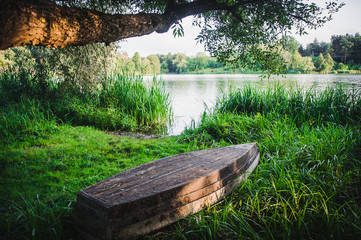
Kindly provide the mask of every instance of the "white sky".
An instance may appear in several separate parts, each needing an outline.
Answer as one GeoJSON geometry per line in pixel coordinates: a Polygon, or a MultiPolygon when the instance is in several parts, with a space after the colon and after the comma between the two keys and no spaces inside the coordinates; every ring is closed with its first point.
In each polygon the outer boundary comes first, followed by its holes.
{"type": "MultiPolygon", "coordinates": [[[[197,43],[195,39],[199,32],[199,28],[192,26],[192,17],[189,17],[183,20],[183,24],[185,36],[180,38],[174,38],[171,29],[166,33],[161,34],[155,33],[140,37],[130,38],[117,44],[121,47],[120,51],[124,51],[128,52],[129,56],[133,56],[134,52],[139,52],[141,56],[145,57],[151,54],[160,53],[160,54],[175,53],[184,53],[189,56],[194,56],[196,53],[205,51],[203,45],[197,43]]],[[[358,32],[361,33],[361,0],[342,0],[346,5],[337,13],[333,16],[333,20],[327,23],[322,27],[316,30],[308,31],[309,35],[295,36],[298,41],[302,44],[305,45],[312,42],[315,38],[319,41],[330,42],[331,35],[343,35],[347,33],[354,34],[358,32]]]]}

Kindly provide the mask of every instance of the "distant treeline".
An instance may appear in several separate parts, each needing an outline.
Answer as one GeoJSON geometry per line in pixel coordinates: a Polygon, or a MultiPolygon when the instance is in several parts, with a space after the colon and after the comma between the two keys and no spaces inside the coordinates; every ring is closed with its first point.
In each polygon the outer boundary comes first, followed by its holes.
{"type": "Polygon", "coordinates": [[[342,35],[332,35],[330,43],[323,42],[319,42],[315,39],[313,43],[311,43],[304,47],[300,44],[298,50],[302,57],[311,56],[316,68],[317,69],[322,71],[322,58],[326,59],[325,56],[330,55],[330,56],[334,62],[334,66],[328,66],[328,70],[335,70],[340,72],[344,71],[346,72],[349,70],[361,70],[361,36],[358,32],[354,35],[350,34],[342,35]]]}
{"type": "Polygon", "coordinates": [[[125,67],[126,70],[131,72],[134,71],[141,74],[171,73],[175,73],[179,74],[184,73],[191,73],[207,71],[212,71],[228,70],[214,58],[208,56],[203,52],[198,53],[193,57],[189,57],[182,53],[177,53],[175,54],[169,53],[165,55],[163,54],[154,54],[150,55],[145,58],[141,57],[137,51],[131,59],[126,52],[122,52],[118,57],[117,63],[121,66],[125,67]]]}
{"type": "MultiPolygon", "coordinates": [[[[327,73],[331,72],[338,73],[359,72],[361,69],[361,37],[359,34],[351,35],[347,34],[343,35],[332,36],[331,43],[319,42],[315,39],[313,43],[311,43],[304,47],[292,37],[286,36],[281,39],[278,50],[283,58],[284,62],[282,70],[289,73],[303,73],[316,72],[327,73]]],[[[134,71],[141,74],[174,73],[230,73],[234,72],[239,73],[249,73],[262,71],[259,66],[247,67],[231,68],[222,64],[214,58],[209,56],[205,53],[201,52],[191,57],[181,53],[174,54],[170,53],[166,55],[162,54],[153,54],[143,59],[137,51],[131,59],[126,52],[122,52],[118,57],[117,63],[128,71],[134,71]]]]}
{"type": "Polygon", "coordinates": [[[302,56],[313,56],[318,57],[321,53],[324,55],[330,53],[335,62],[354,65],[355,64],[361,64],[361,35],[358,33],[354,35],[347,34],[345,35],[332,35],[330,43],[322,42],[318,42],[315,38],[314,42],[309,44],[304,48],[301,44],[299,47],[299,51],[302,56]]]}
{"type": "MultiPolygon", "coordinates": [[[[69,75],[85,78],[89,78],[93,81],[97,79],[110,69],[121,69],[127,73],[133,73],[143,75],[152,75],[160,73],[172,73],[176,74],[189,73],[253,73],[262,71],[262,67],[261,63],[246,67],[242,65],[237,67],[233,66],[224,65],[215,58],[209,56],[205,53],[201,52],[191,57],[182,53],[154,54],[142,58],[137,51],[131,58],[126,52],[117,52],[114,45],[112,49],[99,44],[82,48],[73,48],[62,50],[53,50],[38,48],[16,48],[5,51],[0,51],[0,66],[7,67],[20,62],[22,66],[26,65],[39,64],[53,74],[63,78],[69,75]]],[[[284,36],[277,44],[273,50],[278,52],[282,56],[283,62],[279,70],[288,73],[308,73],[312,72],[329,73],[361,73],[361,37],[358,33],[354,35],[347,34],[331,36],[331,43],[319,42],[315,39],[312,43],[303,46],[290,36],[284,36]]]]}

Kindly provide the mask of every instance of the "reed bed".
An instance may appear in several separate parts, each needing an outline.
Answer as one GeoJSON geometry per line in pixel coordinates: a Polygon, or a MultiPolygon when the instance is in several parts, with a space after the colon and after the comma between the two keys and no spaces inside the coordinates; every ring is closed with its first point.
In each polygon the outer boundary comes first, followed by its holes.
{"type": "Polygon", "coordinates": [[[158,80],[154,77],[152,82],[148,83],[148,87],[141,76],[134,76],[120,75],[118,72],[109,77],[107,82],[103,84],[102,90],[100,93],[99,99],[100,103],[106,103],[110,99],[114,100],[113,104],[127,114],[136,118],[138,125],[153,127],[157,125],[163,124],[168,120],[169,122],[172,113],[170,106],[171,102],[169,94],[165,90],[164,82],[158,80]]]}
{"type": "Polygon", "coordinates": [[[115,73],[106,79],[99,87],[98,91],[71,96],[67,96],[62,99],[63,104],[59,104],[54,111],[62,120],[76,125],[89,126],[94,126],[102,130],[123,131],[154,132],[159,133],[164,132],[172,118],[171,100],[169,94],[165,90],[163,82],[154,78],[152,82],[145,82],[141,76],[136,76],[122,75],[115,73]]]}
{"type": "Polygon", "coordinates": [[[243,88],[224,96],[217,101],[216,107],[216,111],[253,114],[259,113],[263,115],[275,114],[288,117],[299,126],[306,121],[312,121],[317,124],[328,122],[332,122],[336,124],[359,124],[361,120],[361,97],[360,90],[346,90],[341,86],[334,88],[328,87],[324,90],[306,89],[299,88],[293,89],[288,89],[278,83],[263,89],[258,88],[253,85],[247,85],[243,88]]]}
{"type": "Polygon", "coordinates": [[[356,114],[360,107],[360,96],[342,89],[328,89],[319,92],[307,91],[289,92],[282,88],[259,90],[249,86],[220,99],[214,112],[205,114],[198,126],[194,125],[185,131],[180,140],[187,142],[193,147],[204,148],[251,142],[258,142],[261,153],[261,160],[259,165],[246,182],[219,204],[185,220],[172,228],[172,232],[166,233],[161,237],[173,239],[344,239],[357,239],[361,237],[361,187],[361,142],[360,115],[356,114]]]}
{"type": "Polygon", "coordinates": [[[1,117],[0,134],[2,141],[9,141],[20,136],[25,137],[47,129],[47,124],[64,123],[75,125],[92,126],[103,130],[122,131],[155,132],[159,133],[165,130],[172,118],[171,102],[169,94],[165,90],[163,82],[155,79],[149,83],[144,81],[141,76],[122,75],[115,73],[109,76],[92,90],[74,90],[60,79],[44,79],[42,75],[32,73],[29,69],[10,69],[0,74],[0,113],[1,117]]]}
{"type": "MultiPolygon", "coordinates": [[[[2,111],[2,126],[6,126],[10,135],[23,134],[29,137],[5,142],[0,150],[1,178],[2,186],[0,193],[0,229],[6,239],[76,239],[76,217],[71,214],[77,191],[110,176],[140,164],[167,156],[194,150],[257,141],[261,152],[260,163],[248,179],[227,197],[216,205],[145,238],[152,239],[350,239],[361,239],[361,140],[360,117],[357,113],[360,107],[360,96],[354,92],[343,89],[328,89],[324,91],[302,90],[294,92],[276,86],[262,91],[249,86],[219,100],[214,111],[205,113],[200,123],[187,129],[180,136],[156,139],[134,139],[107,134],[91,127],[75,127],[65,124],[60,125],[57,110],[49,111],[44,102],[26,99],[6,105],[9,115],[2,111]],[[40,120],[40,125],[36,125],[36,119],[40,120]]],[[[122,107],[115,99],[129,99],[131,89],[121,90],[124,85],[115,80],[102,87],[97,96],[90,94],[82,96],[90,99],[86,105],[98,110],[100,106],[122,107]]],[[[72,107],[86,106],[79,97],[72,107]]],[[[91,110],[84,111],[84,120],[91,110]]],[[[136,108],[131,100],[127,105],[136,108]]],[[[157,119],[157,114],[147,118],[157,119]]],[[[137,84],[131,76],[132,84],[137,84]]],[[[128,81],[122,78],[118,81],[128,81]]],[[[79,118],[80,114],[72,116],[79,118]]]]}

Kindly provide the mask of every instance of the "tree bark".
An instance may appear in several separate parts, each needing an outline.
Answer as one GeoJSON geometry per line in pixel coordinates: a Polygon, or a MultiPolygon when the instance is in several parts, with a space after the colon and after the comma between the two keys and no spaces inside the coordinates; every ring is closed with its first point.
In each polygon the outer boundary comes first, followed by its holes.
{"type": "Polygon", "coordinates": [[[108,43],[131,37],[139,36],[149,34],[155,31],[160,32],[166,32],[173,23],[187,16],[198,14],[212,10],[227,9],[227,7],[218,3],[214,0],[210,1],[201,0],[190,3],[179,4],[166,10],[164,14],[150,14],[146,13],[130,14],[119,14],[111,15],[96,11],[84,9],[64,7],[47,0],[0,0],[0,50],[18,46],[35,45],[39,45],[47,47],[54,47],[79,46],[99,42],[108,43]]]}

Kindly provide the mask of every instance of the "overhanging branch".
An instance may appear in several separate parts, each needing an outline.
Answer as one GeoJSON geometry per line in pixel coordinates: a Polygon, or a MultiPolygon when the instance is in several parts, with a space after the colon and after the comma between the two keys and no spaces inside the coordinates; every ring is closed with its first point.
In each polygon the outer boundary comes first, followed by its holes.
{"type": "MultiPolygon", "coordinates": [[[[78,46],[94,43],[108,43],[131,37],[146,35],[155,32],[162,33],[168,31],[172,24],[188,16],[196,15],[212,11],[216,11],[223,10],[233,15],[233,17],[244,24],[243,17],[239,10],[247,7],[248,4],[260,5],[265,4],[266,0],[242,0],[236,1],[231,4],[225,3],[221,3],[216,0],[198,0],[191,2],[170,0],[163,14],[148,13],[128,14],[106,14],[98,11],[60,6],[49,0],[0,0],[0,50],[18,46],[37,45],[49,47],[55,47],[78,46]]],[[[282,14],[285,16],[311,24],[307,19],[303,19],[302,16],[294,15],[291,11],[282,14]]]]}
{"type": "Polygon", "coordinates": [[[0,4],[0,50],[16,46],[37,45],[49,47],[56,47],[77,46],[100,42],[108,43],[127,38],[149,34],[156,31],[160,33],[168,31],[171,25],[176,22],[185,17],[202,13],[214,10],[225,10],[229,7],[225,4],[221,4],[214,0],[208,1],[200,0],[188,3],[176,3],[176,1],[170,1],[167,10],[162,14],[151,14],[147,13],[131,14],[119,14],[111,15],[96,11],[83,9],[60,6],[48,0],[40,0],[36,1],[22,0],[15,1],[11,0],[3,0],[0,4]]]}

